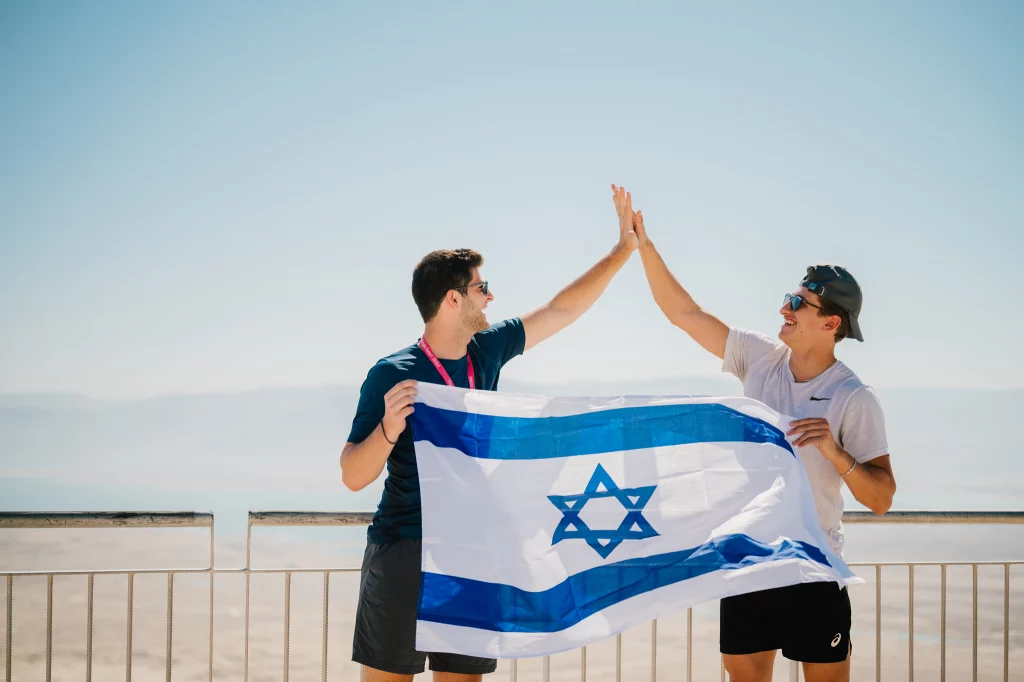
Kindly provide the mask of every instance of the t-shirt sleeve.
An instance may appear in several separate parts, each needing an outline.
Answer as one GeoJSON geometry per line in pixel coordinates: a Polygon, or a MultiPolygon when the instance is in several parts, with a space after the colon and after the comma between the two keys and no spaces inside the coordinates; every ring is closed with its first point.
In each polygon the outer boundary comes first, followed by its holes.
{"type": "Polygon", "coordinates": [[[400,381],[399,370],[389,363],[381,362],[374,366],[369,372],[361,387],[357,408],[347,442],[356,443],[361,442],[370,435],[380,422],[384,415],[384,395],[400,381]]]}
{"type": "Polygon", "coordinates": [[[477,334],[475,338],[482,353],[497,362],[502,366],[515,357],[522,354],[525,348],[525,332],[522,322],[518,317],[497,323],[486,330],[477,334]]]}
{"type": "Polygon", "coordinates": [[[732,374],[742,381],[750,367],[757,359],[777,349],[779,345],[777,341],[756,332],[734,328],[730,328],[727,341],[723,363],[723,371],[732,374]]]}
{"type": "Polygon", "coordinates": [[[865,386],[856,391],[850,398],[842,418],[838,440],[840,446],[861,463],[889,453],[884,416],[881,404],[874,390],[865,386]]]}

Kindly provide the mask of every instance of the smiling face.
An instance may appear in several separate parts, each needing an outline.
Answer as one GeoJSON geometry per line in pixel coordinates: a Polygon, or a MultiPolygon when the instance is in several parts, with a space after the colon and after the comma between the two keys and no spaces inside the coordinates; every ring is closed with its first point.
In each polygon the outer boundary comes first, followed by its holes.
{"type": "Polygon", "coordinates": [[[780,340],[792,349],[805,349],[824,344],[835,345],[835,333],[841,322],[839,315],[822,315],[820,309],[822,302],[819,296],[804,287],[800,287],[788,296],[779,311],[784,319],[778,335],[780,340]],[[795,311],[792,306],[792,301],[801,300],[795,311]]]}

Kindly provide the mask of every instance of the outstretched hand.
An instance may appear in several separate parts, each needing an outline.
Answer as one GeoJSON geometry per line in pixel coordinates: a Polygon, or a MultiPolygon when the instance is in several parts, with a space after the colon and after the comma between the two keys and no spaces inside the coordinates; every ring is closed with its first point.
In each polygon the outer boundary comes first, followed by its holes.
{"type": "Polygon", "coordinates": [[[637,237],[639,244],[643,245],[649,242],[649,241],[644,224],[642,211],[638,210],[634,214],[634,231],[637,237]]]}
{"type": "Polygon", "coordinates": [[[637,214],[633,211],[630,193],[624,188],[612,184],[613,200],[619,220],[620,235],[619,240],[619,245],[631,252],[639,247],[639,240],[635,227],[637,214]]]}

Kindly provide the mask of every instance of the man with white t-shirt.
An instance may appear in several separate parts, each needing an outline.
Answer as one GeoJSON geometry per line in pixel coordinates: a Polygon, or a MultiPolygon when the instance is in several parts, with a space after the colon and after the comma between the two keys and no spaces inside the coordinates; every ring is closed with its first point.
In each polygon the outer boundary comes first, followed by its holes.
{"type": "MultiPolygon", "coordinates": [[[[796,291],[785,295],[778,341],[757,333],[729,327],[698,306],[670,272],[645,231],[642,213],[637,211],[635,225],[643,267],[656,302],[667,318],[710,352],[724,360],[723,369],[742,380],[745,395],[760,400],[778,412],[794,417],[789,434],[795,446],[815,446],[799,450],[812,487],[817,513],[833,550],[841,555],[843,544],[841,483],[845,482],[857,500],[880,515],[890,509],[896,487],[890,461],[882,409],[875,392],[834,356],[836,343],[848,336],[863,341],[859,323],[862,295],[856,280],[842,267],[828,265],[810,266],[796,291]]],[[[720,647],[732,682],[770,682],[775,655],[780,648],[786,658],[802,662],[807,682],[849,681],[851,608],[847,591],[834,583],[806,583],[722,599],[720,647]]]]}

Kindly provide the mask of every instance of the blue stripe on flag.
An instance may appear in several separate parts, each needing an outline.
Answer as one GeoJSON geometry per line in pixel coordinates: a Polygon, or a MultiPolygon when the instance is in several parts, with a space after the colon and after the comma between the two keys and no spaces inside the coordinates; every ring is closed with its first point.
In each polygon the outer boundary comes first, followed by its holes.
{"type": "Polygon", "coordinates": [[[428,441],[438,447],[455,448],[472,457],[505,460],[554,458],[704,442],[750,442],[774,444],[794,453],[782,431],[762,420],[749,416],[718,403],[691,403],[618,408],[558,417],[522,417],[496,416],[444,409],[417,402],[413,416],[414,441],[428,441]]]}
{"type": "Polygon", "coordinates": [[[717,538],[696,548],[629,560],[585,570],[546,590],[533,592],[507,585],[427,572],[423,572],[417,619],[421,620],[500,632],[550,633],[563,630],[604,609],[635,596],[719,570],[733,570],[768,561],[797,558],[829,566],[828,560],[818,548],[807,543],[784,540],[777,546],[767,545],[740,533],[717,538]]]}

